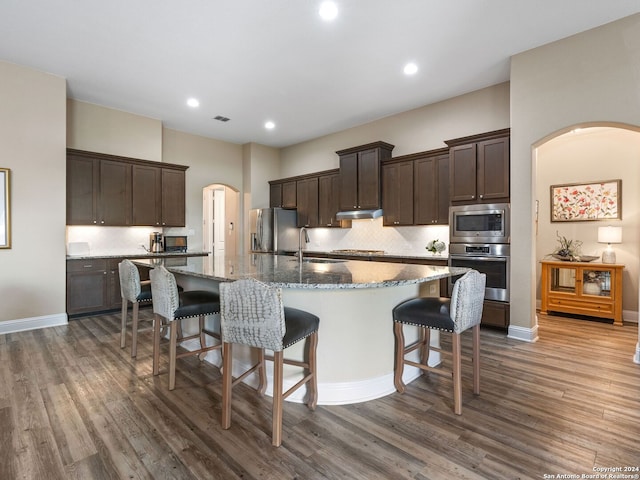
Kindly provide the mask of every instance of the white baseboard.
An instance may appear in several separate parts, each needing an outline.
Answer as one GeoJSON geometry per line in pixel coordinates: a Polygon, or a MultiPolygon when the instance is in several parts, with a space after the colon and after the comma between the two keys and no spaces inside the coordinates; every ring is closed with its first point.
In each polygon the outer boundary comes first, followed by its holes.
{"type": "Polygon", "coordinates": [[[509,326],[508,331],[508,337],[513,339],[532,343],[538,341],[538,331],[537,318],[536,321],[536,325],[531,328],[527,328],[513,325],[509,326]]]}
{"type": "Polygon", "coordinates": [[[69,324],[66,312],[58,314],[20,319],[3,321],[0,322],[0,334],[5,334],[44,328],[65,325],[69,324]]]}
{"type": "Polygon", "coordinates": [[[640,364],[640,343],[639,341],[636,345],[636,350],[635,354],[633,358],[634,363],[639,364],[640,364]]]}

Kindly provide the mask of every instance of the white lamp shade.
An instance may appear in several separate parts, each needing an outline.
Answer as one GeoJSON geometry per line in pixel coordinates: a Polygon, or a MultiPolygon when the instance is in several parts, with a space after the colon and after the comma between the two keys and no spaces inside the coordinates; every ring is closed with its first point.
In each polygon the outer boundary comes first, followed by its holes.
{"type": "Polygon", "coordinates": [[[621,243],[622,241],[622,227],[606,226],[608,227],[598,227],[598,243],[608,243],[606,244],[621,243]]]}

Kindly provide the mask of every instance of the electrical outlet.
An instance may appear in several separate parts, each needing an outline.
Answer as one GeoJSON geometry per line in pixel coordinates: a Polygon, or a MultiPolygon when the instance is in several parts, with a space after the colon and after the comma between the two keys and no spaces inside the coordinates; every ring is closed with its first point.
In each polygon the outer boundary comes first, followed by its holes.
{"type": "Polygon", "coordinates": [[[431,294],[435,294],[437,293],[436,290],[436,285],[430,285],[429,290],[429,291],[431,294]]]}

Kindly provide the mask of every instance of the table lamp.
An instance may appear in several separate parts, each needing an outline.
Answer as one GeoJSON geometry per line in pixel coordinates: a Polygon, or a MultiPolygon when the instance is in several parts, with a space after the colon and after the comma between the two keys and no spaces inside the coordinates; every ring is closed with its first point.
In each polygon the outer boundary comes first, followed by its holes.
{"type": "Polygon", "coordinates": [[[621,243],[622,239],[622,227],[607,226],[607,227],[598,227],[598,243],[607,243],[608,245],[602,254],[602,263],[611,264],[616,263],[616,257],[615,253],[611,247],[611,243],[621,243]]]}

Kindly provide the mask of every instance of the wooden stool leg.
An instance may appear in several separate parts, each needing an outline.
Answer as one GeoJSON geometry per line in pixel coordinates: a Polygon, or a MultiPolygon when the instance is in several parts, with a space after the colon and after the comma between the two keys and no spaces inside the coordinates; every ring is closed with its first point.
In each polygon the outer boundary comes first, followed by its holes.
{"type": "Polygon", "coordinates": [[[222,372],[223,379],[222,392],[222,410],[221,425],[223,429],[229,429],[231,424],[231,409],[232,387],[232,344],[223,341],[222,348],[223,355],[222,372]]]}
{"type": "Polygon", "coordinates": [[[121,331],[120,348],[124,348],[126,343],[126,329],[127,317],[128,303],[126,299],[122,298],[121,321],[121,331]]]}
{"type": "Polygon", "coordinates": [[[206,348],[206,336],[204,331],[205,327],[205,317],[206,316],[203,315],[199,316],[199,322],[200,342],[200,346],[202,349],[206,348]]]}
{"type": "MultiPolygon", "coordinates": [[[[420,332],[422,345],[420,351],[420,363],[424,365],[428,365],[428,362],[430,354],[430,337],[431,329],[424,327],[426,328],[421,328],[420,332]]],[[[426,373],[426,371],[422,369],[421,373],[426,373]]]]}
{"type": "Polygon", "coordinates": [[[176,367],[177,345],[177,326],[180,322],[179,320],[175,320],[170,322],[170,334],[169,375],[169,390],[173,390],[175,387],[175,371],[176,367]]]}
{"type": "Polygon", "coordinates": [[[405,385],[403,382],[402,378],[404,367],[404,336],[402,323],[398,322],[394,322],[395,352],[394,379],[394,383],[396,390],[400,393],[404,393],[405,389],[405,385]]]}
{"type": "Polygon", "coordinates": [[[176,338],[181,340],[183,337],[182,325],[180,321],[178,321],[177,326],[176,338]]]}
{"type": "Polygon", "coordinates": [[[272,414],[273,418],[272,425],[272,446],[281,446],[282,428],[282,418],[283,396],[283,351],[279,351],[274,353],[274,374],[273,397],[273,409],[272,414]]]}
{"type": "Polygon", "coordinates": [[[258,362],[260,366],[258,369],[258,383],[257,390],[261,398],[265,394],[267,386],[266,371],[265,350],[260,348],[258,350],[258,362]]]}
{"type": "Polygon", "coordinates": [[[132,336],[131,357],[134,358],[137,356],[137,335],[138,331],[139,309],[139,303],[134,301],[132,311],[133,309],[132,318],[133,316],[132,323],[132,336]]]}
{"type": "Polygon", "coordinates": [[[462,394],[461,385],[461,349],[460,334],[456,333],[452,333],[452,369],[454,393],[454,414],[461,415],[462,394]]]}
{"type": "Polygon", "coordinates": [[[480,394],[480,326],[479,324],[472,327],[473,339],[473,378],[474,382],[473,391],[476,395],[480,394]]]}
{"type": "Polygon", "coordinates": [[[317,403],[317,367],[316,369],[317,362],[317,358],[316,354],[318,341],[318,333],[316,331],[307,338],[307,361],[309,368],[309,372],[312,376],[308,383],[308,394],[307,405],[310,410],[315,410],[317,403]]]}
{"type": "Polygon", "coordinates": [[[153,376],[158,375],[159,371],[159,351],[160,347],[161,327],[162,322],[161,317],[157,314],[154,315],[153,326],[153,376]]]}

